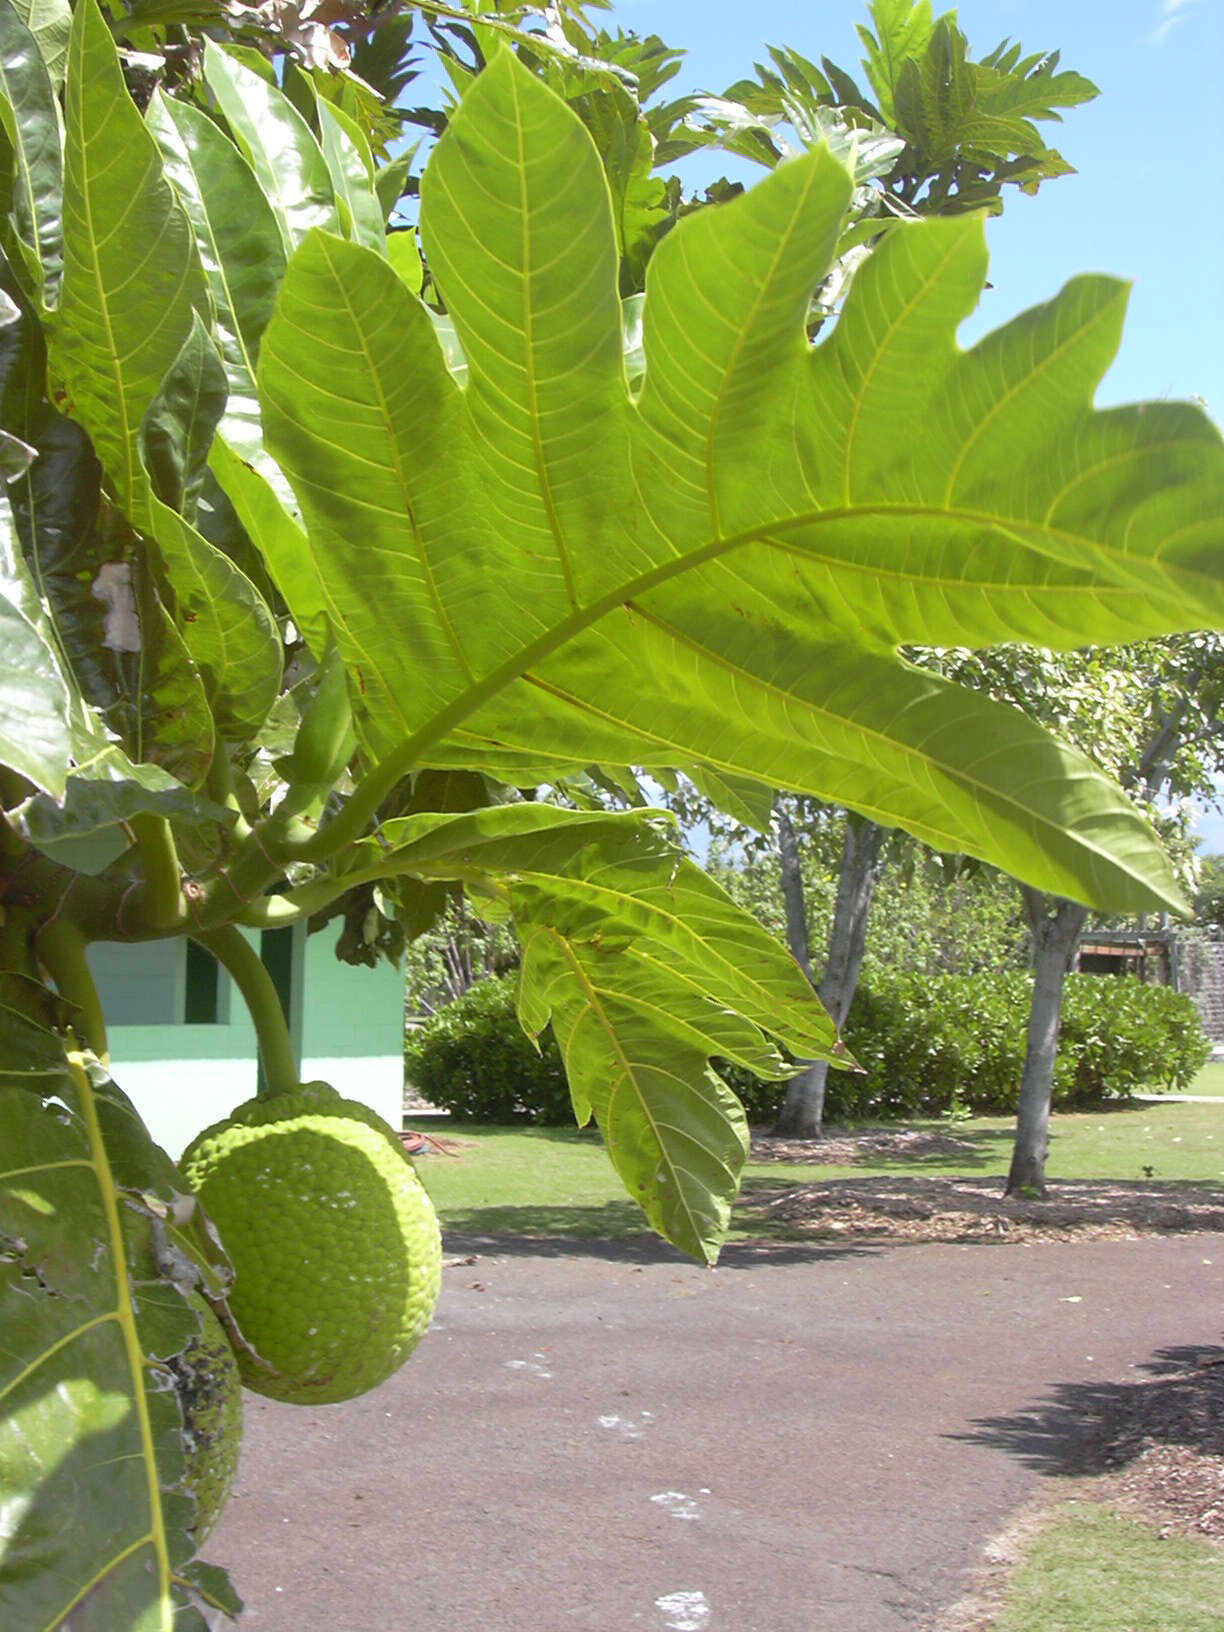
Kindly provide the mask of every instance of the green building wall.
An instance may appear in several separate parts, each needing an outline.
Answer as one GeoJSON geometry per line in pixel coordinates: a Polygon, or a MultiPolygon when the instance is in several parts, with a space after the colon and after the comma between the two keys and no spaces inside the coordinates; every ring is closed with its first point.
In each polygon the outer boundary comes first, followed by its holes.
{"type": "MultiPolygon", "coordinates": [[[[107,1016],[113,1077],[133,1101],[155,1139],[175,1159],[197,1131],[224,1117],[257,1090],[258,1072],[255,1034],[245,1007],[223,970],[213,973],[182,940],[129,946],[100,943],[90,948],[90,961],[107,1016]],[[216,1015],[205,1020],[187,1018],[202,1013],[216,1015]]],[[[325,1079],[347,1097],[361,1100],[398,1128],[402,1120],[403,1066],[403,974],[384,961],[374,970],[341,964],[333,955],[339,924],[307,938],[304,926],[275,932],[280,942],[262,941],[256,932],[244,932],[265,958],[288,1004],[290,1032],[303,1080],[325,1079]]]]}

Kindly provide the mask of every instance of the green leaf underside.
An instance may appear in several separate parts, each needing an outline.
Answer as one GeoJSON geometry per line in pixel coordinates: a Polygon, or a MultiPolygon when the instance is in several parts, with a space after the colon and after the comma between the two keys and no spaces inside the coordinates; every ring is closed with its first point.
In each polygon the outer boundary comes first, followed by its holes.
{"type": "Polygon", "coordinates": [[[229,392],[220,429],[227,439],[270,475],[275,469],[263,450],[259,408],[255,387],[255,367],[260,340],[272,311],[286,256],[275,216],[248,163],[206,114],[191,104],[156,93],[146,117],[161,150],[166,171],[189,218],[212,299],[229,392]]]}
{"type": "MultiPolygon", "coordinates": [[[[751,1028],[779,1036],[796,1055],[828,1055],[837,1040],[832,1027],[791,955],[710,878],[676,849],[662,812],[580,813],[527,801],[459,815],[416,815],[384,823],[377,839],[356,848],[355,865],[429,877],[501,885],[519,926],[542,925],[575,943],[624,948],[626,960],[647,959],[673,981],[686,1026],[693,1024],[690,1003],[694,992],[741,1022],[740,1041],[732,1046],[725,1028],[710,1053],[739,1055],[746,1050],[764,1067],[768,1062],[751,1028]]],[[[665,1009],[673,994],[660,992],[659,1007],[665,1009]]]]}
{"type": "Polygon", "coordinates": [[[858,274],[838,326],[814,349],[802,337],[808,297],[834,248],[850,180],[825,152],[789,163],[733,204],[682,221],[651,260],[643,313],[644,387],[635,402],[625,390],[613,225],[591,142],[566,108],[505,56],[478,79],[433,158],[423,186],[422,237],[469,366],[465,390],[449,374],[428,316],[381,257],[318,233],[293,259],[260,357],[268,442],[298,492],[309,534],[309,560],[261,538],[298,623],[319,650],[331,625],[353,678],[367,747],[378,756],[411,739],[423,763],[470,764],[518,784],[591,762],[669,765],[700,760],[721,777],[745,777],[834,799],[946,848],[981,855],[1045,888],[1117,910],[1181,901],[1166,862],[1140,819],[1093,767],[1017,715],[899,661],[897,643],[982,645],[1010,639],[1056,646],[1212,625],[1223,613],[1219,437],[1203,415],[1179,404],[1093,412],[1090,397],[1117,344],[1125,292],[1109,278],[1085,278],[963,353],[954,332],[976,303],[986,271],[982,226],[974,220],[922,223],[894,232],[858,274]]]}
{"type": "Polygon", "coordinates": [[[707,1065],[707,1048],[674,1032],[663,1038],[648,1005],[640,1008],[623,994],[619,956],[586,946],[580,949],[552,929],[530,930],[525,937],[522,980],[527,1012],[550,1018],[557,1034],[580,1123],[594,1115],[615,1168],[655,1229],[690,1255],[713,1263],[726,1230],[748,1146],[748,1129],[740,1102],[707,1065]]]}
{"type": "Polygon", "coordinates": [[[163,172],[157,146],[128,95],[111,36],[94,0],[82,0],[74,16],[67,95],[64,200],[65,265],[60,322],[55,332],[51,366],[63,376],[73,415],[85,424],[122,506],[139,525],[147,483],[139,458],[138,435],[141,421],[191,329],[193,312],[207,313],[209,300],[187,220],[163,172]]]}
{"type": "Polygon", "coordinates": [[[508,906],[524,949],[519,1015],[532,1036],[551,1020],[561,1045],[578,1120],[596,1116],[616,1168],[654,1226],[685,1251],[712,1262],[726,1228],[748,1144],[742,1106],[709,1067],[711,1057],[728,1058],[765,1077],[784,1078],[794,1071],[768,1039],[776,1036],[799,1058],[838,1058],[835,1030],[799,968],[782,946],[674,846],[663,812],[580,813],[527,801],[459,815],[421,814],[388,822],[353,855],[354,877],[375,874],[461,881],[477,900],[492,896],[508,906]]]}
{"type": "Polygon", "coordinates": [[[6,1340],[0,1358],[0,1460],[8,1509],[5,1552],[0,1564],[0,1614],[6,1626],[96,1629],[205,1630],[199,1593],[181,1572],[192,1556],[193,1501],[185,1488],[181,1417],[164,1361],[180,1353],[199,1330],[199,1315],[162,1277],[170,1258],[191,1278],[219,1293],[228,1279],[197,1222],[181,1228],[165,1213],[185,1188],[102,1068],[79,1055],[67,1056],[56,1038],[7,1005],[0,1007],[5,1066],[0,1078],[0,1303],[6,1340]]]}

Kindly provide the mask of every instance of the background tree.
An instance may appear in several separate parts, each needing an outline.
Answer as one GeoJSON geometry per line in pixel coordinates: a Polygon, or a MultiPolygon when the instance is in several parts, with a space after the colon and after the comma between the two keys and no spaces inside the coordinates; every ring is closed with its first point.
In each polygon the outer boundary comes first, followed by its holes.
{"type": "Polygon", "coordinates": [[[1194,897],[1195,914],[1196,922],[1206,927],[1224,929],[1224,856],[1217,854],[1207,854],[1200,858],[1198,880],[1194,897]]]}
{"type": "MultiPolygon", "coordinates": [[[[1192,873],[1185,801],[1216,798],[1224,761],[1224,650],[1217,635],[1198,634],[1122,648],[1059,655],[1019,648],[963,656],[951,666],[963,680],[975,675],[982,686],[1046,723],[1106,767],[1144,806],[1187,875],[1192,873]]],[[[1050,1109],[1064,983],[1090,912],[1083,904],[1021,883],[1019,887],[1030,929],[1034,983],[1014,1145],[1005,1193],[1045,1196],[1050,1109]]]]}

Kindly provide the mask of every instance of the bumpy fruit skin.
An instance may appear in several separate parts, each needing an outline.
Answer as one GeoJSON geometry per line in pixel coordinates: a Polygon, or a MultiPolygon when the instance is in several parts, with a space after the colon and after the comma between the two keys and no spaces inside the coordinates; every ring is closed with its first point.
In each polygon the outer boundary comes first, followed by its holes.
{"type": "Polygon", "coordinates": [[[428,1327],[441,1285],[441,1247],[438,1223],[430,1200],[390,1126],[365,1106],[342,1098],[326,1084],[311,1082],[293,1091],[244,1103],[231,1117],[196,1136],[179,1163],[215,1225],[236,1272],[228,1303],[236,1324],[257,1355],[236,1348],[243,1381],[252,1390],[292,1404],[333,1403],[351,1398],[382,1382],[407,1359],[428,1327]]]}
{"type": "Polygon", "coordinates": [[[237,1471],[242,1431],[241,1383],[238,1364],[219,1320],[201,1295],[193,1291],[188,1299],[201,1318],[201,1334],[167,1364],[173,1375],[183,1421],[187,1465],[184,1483],[194,1496],[196,1515],[192,1533],[198,1547],[210,1534],[228,1498],[237,1471]]]}

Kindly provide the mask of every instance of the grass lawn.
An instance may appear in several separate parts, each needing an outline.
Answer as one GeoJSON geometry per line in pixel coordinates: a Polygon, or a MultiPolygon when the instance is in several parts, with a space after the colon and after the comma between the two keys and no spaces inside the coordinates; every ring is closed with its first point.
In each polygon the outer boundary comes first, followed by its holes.
{"type": "Polygon", "coordinates": [[[1224,1098],[1224,1062],[1217,1062],[1206,1065],[1190,1085],[1187,1092],[1199,1095],[1207,1095],[1224,1098]]]}
{"type": "Polygon", "coordinates": [[[1224,1555],[1204,1539],[1160,1538],[1155,1532],[1104,1507],[1077,1503],[1062,1508],[1025,1550],[1025,1556],[1006,1586],[1002,1610],[992,1624],[992,1632],[1222,1632],[1224,1625],[1224,1555]]]}
{"type": "MultiPolygon", "coordinates": [[[[429,1128],[464,1142],[458,1161],[434,1154],[418,1160],[418,1168],[445,1226],[475,1233],[544,1234],[617,1237],[649,1233],[635,1204],[628,1199],[594,1133],[572,1129],[503,1128],[472,1124],[438,1124],[431,1118],[429,1128]]],[[[1177,1181],[1224,1187],[1224,1105],[1149,1103],[1055,1116],[1047,1171],[1049,1178],[1177,1181]]],[[[1004,1176],[1008,1167],[1013,1126],[1011,1119],[982,1117],[957,1124],[929,1122],[906,1125],[946,1131],[973,1148],[953,1157],[927,1156],[845,1166],[749,1163],[744,1175],[744,1186],[902,1173],[1004,1176]]],[[[733,1227],[732,1237],[760,1235],[759,1224],[733,1227]]]]}

